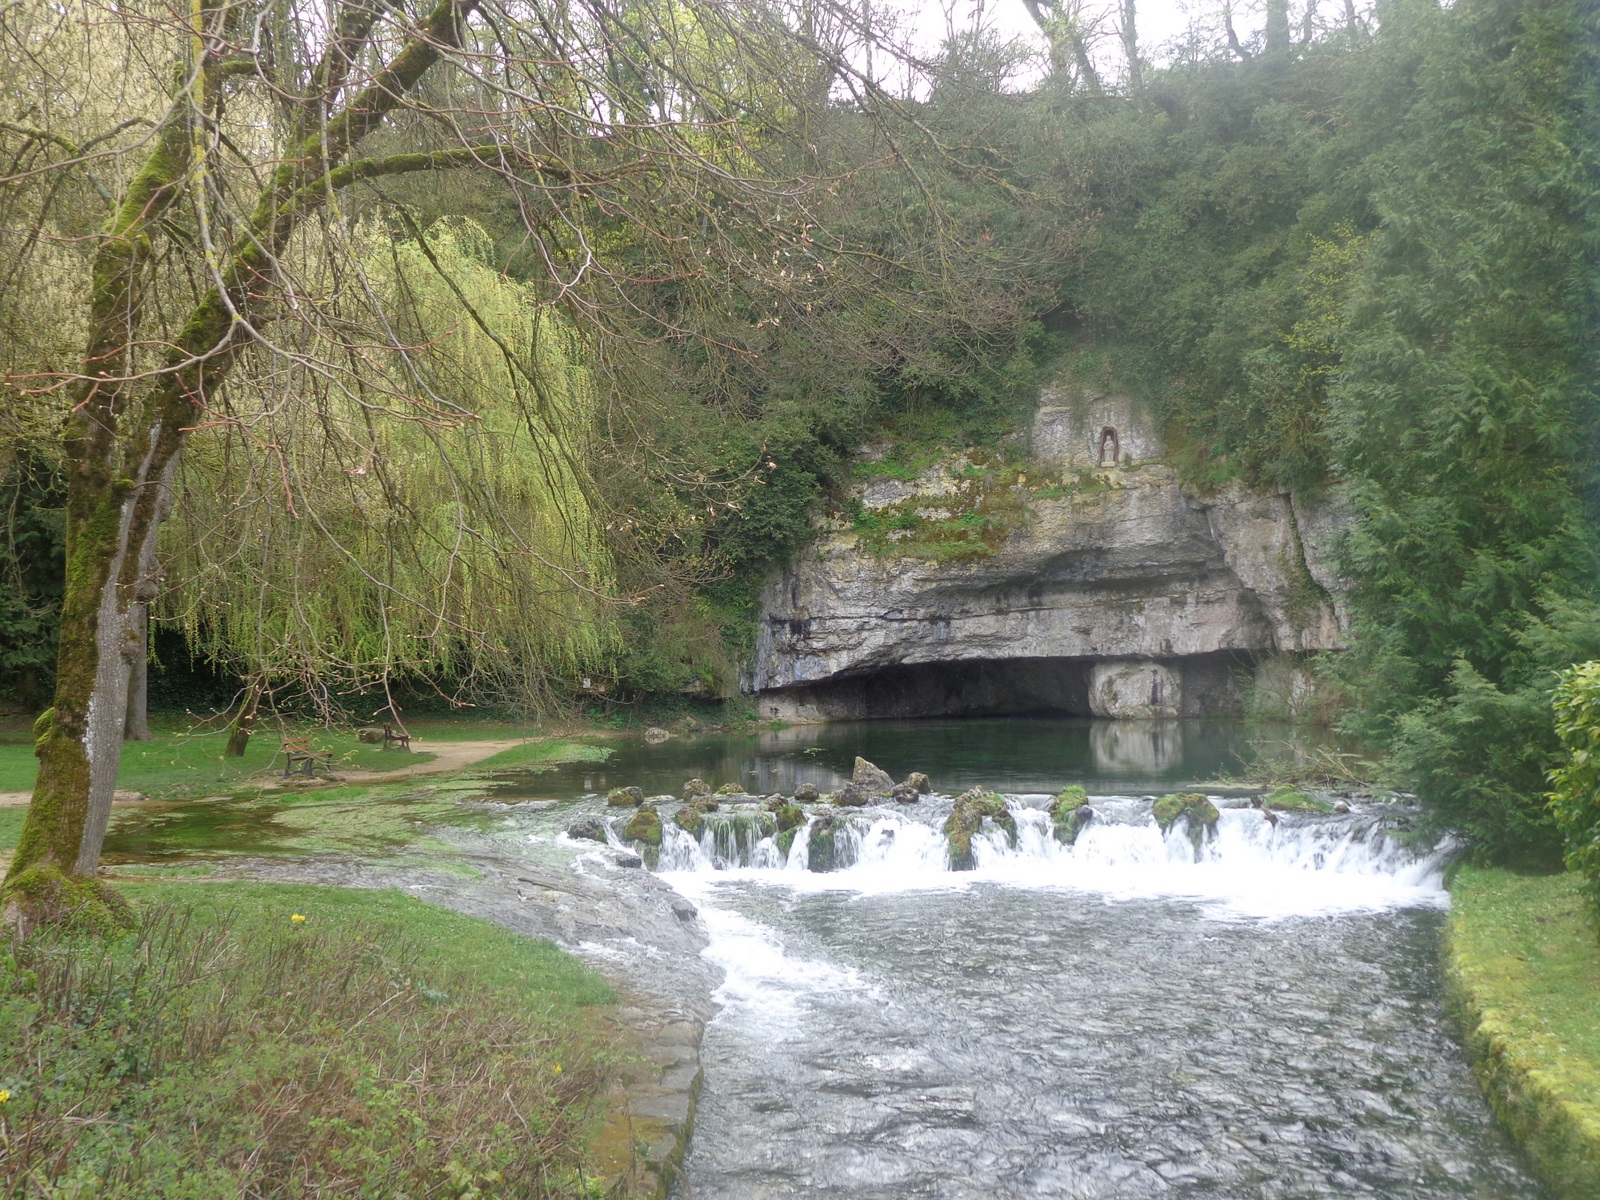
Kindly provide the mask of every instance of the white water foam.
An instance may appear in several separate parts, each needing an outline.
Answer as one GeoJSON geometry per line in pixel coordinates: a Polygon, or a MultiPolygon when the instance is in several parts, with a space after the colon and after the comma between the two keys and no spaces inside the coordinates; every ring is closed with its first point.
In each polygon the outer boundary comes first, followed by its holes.
{"type": "Polygon", "coordinates": [[[725,979],[712,997],[728,1011],[757,1015],[765,1023],[795,1027],[804,998],[820,993],[859,992],[870,994],[873,990],[855,970],[790,954],[779,937],[767,927],[715,902],[719,884],[758,872],[742,869],[732,872],[677,871],[664,876],[676,890],[694,900],[711,939],[703,955],[722,969],[725,979]]]}
{"type": "Polygon", "coordinates": [[[744,880],[808,891],[842,890],[864,895],[932,888],[964,888],[980,883],[1064,889],[1098,895],[1107,902],[1166,897],[1193,899],[1214,917],[1263,919],[1449,905],[1442,878],[1452,848],[1446,844],[1420,854],[1398,842],[1374,815],[1326,816],[1283,813],[1274,824],[1254,809],[1224,809],[1214,829],[1195,846],[1183,819],[1163,837],[1146,804],[1124,798],[1095,798],[1096,817],[1069,847],[1056,841],[1042,796],[1018,796],[1007,802],[1018,829],[1015,848],[999,829],[988,828],[973,837],[975,871],[951,872],[941,827],[891,810],[860,810],[835,818],[835,847],[841,869],[821,873],[808,870],[808,840],[813,820],[797,832],[786,860],[774,841],[745,831],[746,845],[736,846],[710,823],[698,841],[668,823],[662,849],[662,868],[681,891],[695,876],[744,880]]]}

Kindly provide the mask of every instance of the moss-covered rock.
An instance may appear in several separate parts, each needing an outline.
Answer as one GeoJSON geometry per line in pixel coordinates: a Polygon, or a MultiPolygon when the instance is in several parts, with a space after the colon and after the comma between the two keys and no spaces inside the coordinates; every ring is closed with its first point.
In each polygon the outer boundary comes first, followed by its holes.
{"type": "Polygon", "coordinates": [[[786,861],[790,853],[795,839],[799,831],[799,827],[780,830],[775,839],[775,844],[786,861]]]}
{"type": "Polygon", "coordinates": [[[780,833],[796,828],[804,824],[806,819],[804,812],[798,804],[786,803],[772,811],[776,821],[776,827],[780,833]]]}
{"type": "Polygon", "coordinates": [[[712,795],[712,787],[705,781],[697,777],[686,781],[682,788],[681,795],[684,800],[689,801],[712,795]]]}
{"type": "Polygon", "coordinates": [[[862,757],[857,756],[854,761],[852,783],[869,793],[887,795],[894,786],[894,781],[888,773],[862,757]]]}
{"type": "Polygon", "coordinates": [[[847,782],[834,797],[834,803],[844,807],[863,807],[869,803],[870,797],[867,790],[852,782],[847,782]]]}
{"type": "Polygon", "coordinates": [[[659,847],[662,840],[662,825],[659,815],[650,807],[640,807],[633,815],[624,827],[622,836],[626,840],[641,842],[648,846],[659,847]]]}
{"type": "Polygon", "coordinates": [[[823,813],[811,824],[808,841],[808,870],[822,874],[834,870],[837,864],[837,819],[832,813],[823,813]]]}
{"type": "Polygon", "coordinates": [[[1087,794],[1082,787],[1074,785],[1065,788],[1053,799],[1048,809],[1056,839],[1063,845],[1073,845],[1082,829],[1093,816],[1093,811],[1087,805],[1087,794]]]}
{"type": "Polygon", "coordinates": [[[672,818],[675,825],[691,836],[698,839],[703,831],[705,820],[705,815],[703,810],[697,806],[686,804],[677,809],[672,818]]]}
{"type": "Polygon", "coordinates": [[[944,832],[947,838],[950,869],[957,871],[974,869],[976,864],[972,848],[972,837],[981,830],[985,818],[1005,832],[1012,846],[1016,846],[1017,834],[1016,823],[1002,796],[976,786],[957,798],[951,813],[944,823],[944,832]]]}
{"type": "Polygon", "coordinates": [[[1186,819],[1188,835],[1198,862],[1202,846],[1213,837],[1220,814],[1215,805],[1204,795],[1197,792],[1164,795],[1155,802],[1153,813],[1163,835],[1167,834],[1180,818],[1186,819]]]}
{"type": "Polygon", "coordinates": [[[637,807],[644,803],[645,796],[641,788],[630,786],[631,787],[612,789],[607,796],[607,804],[611,807],[637,807]]]}
{"type": "Polygon", "coordinates": [[[1331,813],[1335,811],[1335,805],[1297,789],[1285,787],[1276,790],[1262,800],[1263,807],[1280,812],[1300,812],[1331,813]]]}
{"type": "Polygon", "coordinates": [[[721,796],[731,796],[747,794],[739,784],[735,783],[727,783],[716,789],[715,794],[721,796]]]}
{"type": "Polygon", "coordinates": [[[793,795],[794,802],[803,803],[816,803],[820,798],[819,790],[814,784],[807,782],[797,786],[793,795]]]}
{"type": "Polygon", "coordinates": [[[913,771],[908,775],[902,786],[910,788],[921,794],[927,794],[931,792],[931,781],[925,773],[913,771]]]}

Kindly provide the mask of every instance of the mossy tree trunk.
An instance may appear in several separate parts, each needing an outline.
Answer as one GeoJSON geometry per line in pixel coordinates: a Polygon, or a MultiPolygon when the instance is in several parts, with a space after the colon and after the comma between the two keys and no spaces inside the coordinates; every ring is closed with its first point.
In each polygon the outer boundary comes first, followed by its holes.
{"type": "Polygon", "coordinates": [[[372,33],[385,7],[355,0],[342,13],[322,67],[313,75],[303,117],[260,191],[246,236],[213,276],[219,281],[184,318],[160,372],[142,372],[132,359],[144,332],[146,268],[164,219],[190,188],[205,188],[202,127],[213,107],[211,96],[235,63],[204,48],[238,9],[210,4],[195,9],[195,35],[186,61],[175,64],[181,90],[150,138],[146,158],[114,206],[93,261],[88,340],[64,437],[66,560],[54,709],[38,730],[39,773],[23,830],[0,892],[4,920],[25,932],[41,923],[74,918],[97,928],[121,923],[126,908],[94,879],[106,833],[129,707],[129,686],[135,661],[144,651],[142,619],[155,587],[156,541],[183,446],[246,344],[239,327],[269,304],[274,262],[302,221],[323,205],[334,188],[366,176],[439,166],[432,155],[405,156],[394,164],[364,159],[359,172],[342,162],[360,139],[372,133],[447,48],[458,46],[466,18],[480,0],[439,0],[394,57],[331,116],[325,106],[355,51],[372,33]]]}

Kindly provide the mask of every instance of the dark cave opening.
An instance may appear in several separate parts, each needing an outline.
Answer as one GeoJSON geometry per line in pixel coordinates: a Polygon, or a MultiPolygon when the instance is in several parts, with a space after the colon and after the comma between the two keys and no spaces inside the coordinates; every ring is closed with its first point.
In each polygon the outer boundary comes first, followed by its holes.
{"type": "MultiPolygon", "coordinates": [[[[763,693],[758,700],[765,716],[791,716],[808,709],[807,715],[835,719],[950,717],[1090,717],[1090,676],[1097,658],[1035,658],[1031,657],[892,664],[873,671],[855,671],[815,683],[763,693]]],[[[1240,652],[1222,652],[1161,660],[1181,679],[1180,716],[1230,715],[1240,711],[1243,681],[1248,677],[1254,656],[1240,652]]]]}

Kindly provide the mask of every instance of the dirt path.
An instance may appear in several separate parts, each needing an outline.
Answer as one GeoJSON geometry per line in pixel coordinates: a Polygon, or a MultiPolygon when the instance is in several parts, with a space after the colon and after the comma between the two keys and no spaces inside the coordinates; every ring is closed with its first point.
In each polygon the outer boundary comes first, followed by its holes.
{"type": "MultiPolygon", "coordinates": [[[[436,755],[432,761],[410,765],[398,761],[394,771],[337,770],[338,777],[346,783],[365,784],[396,781],[415,775],[429,775],[464,769],[504,751],[525,744],[525,739],[424,742],[420,739],[412,739],[416,752],[436,755]]],[[[396,752],[396,759],[403,760],[404,755],[396,752]]]]}
{"type": "MultiPolygon", "coordinates": [[[[408,755],[395,752],[395,769],[380,771],[338,770],[338,779],[344,783],[364,785],[399,781],[412,776],[438,774],[464,769],[503,751],[522,745],[526,739],[516,739],[424,742],[413,740],[418,753],[428,753],[437,756],[426,762],[407,762],[408,755]]],[[[31,791],[0,792],[0,807],[25,806],[31,801],[31,791]]],[[[141,803],[146,798],[138,791],[117,790],[113,804],[123,806],[141,803]]]]}

